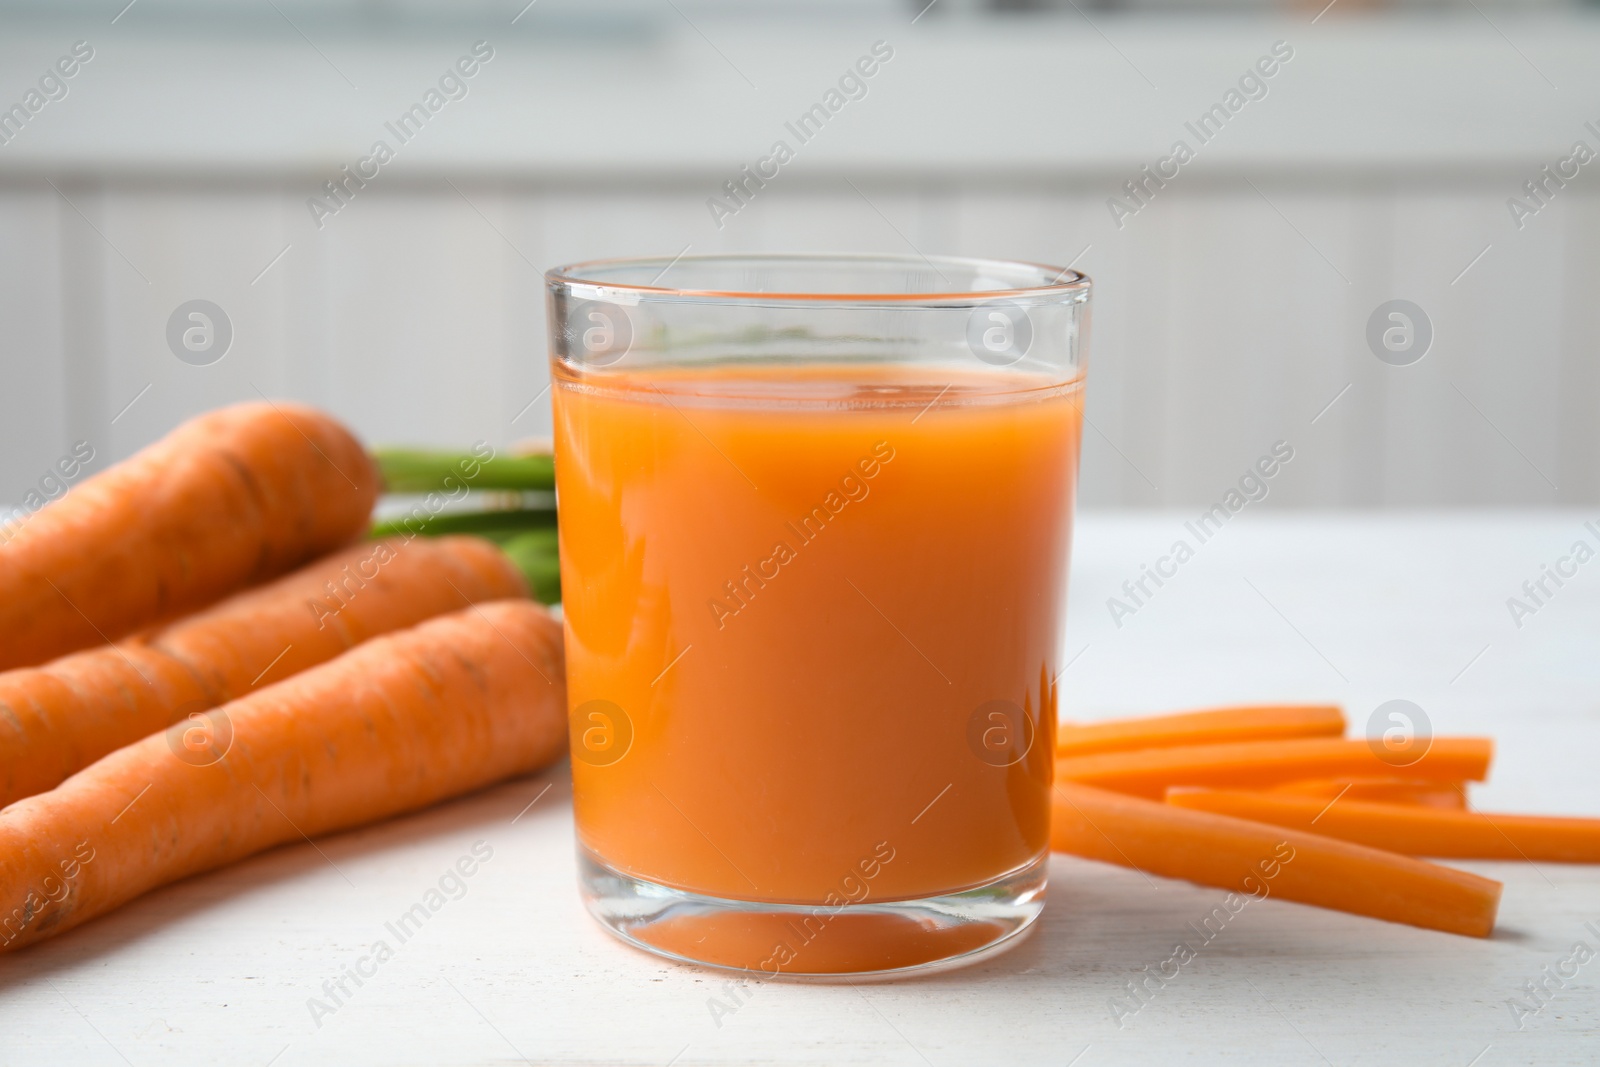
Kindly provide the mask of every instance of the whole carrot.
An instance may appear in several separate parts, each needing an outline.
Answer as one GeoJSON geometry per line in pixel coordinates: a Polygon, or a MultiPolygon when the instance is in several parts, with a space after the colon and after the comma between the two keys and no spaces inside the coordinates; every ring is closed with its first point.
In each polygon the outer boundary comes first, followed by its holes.
{"type": "Polygon", "coordinates": [[[306,406],[256,401],[225,408],[195,418],[127,460],[91,478],[31,517],[0,548],[0,669],[34,664],[122,637],[146,625],[209,604],[238,589],[276,576],[353,539],[366,528],[378,488],[377,470],[357,439],[330,417],[306,406]]]}
{"type": "Polygon", "coordinates": [[[230,863],[273,846],[368,823],[537,769],[565,752],[567,732],[560,624],[530,601],[501,601],[470,608],[361,645],[343,656],[225,706],[217,715],[231,737],[217,736],[218,758],[205,764],[180,757],[182,724],[119,750],[49,791],[0,810],[0,945],[13,949],[70,929],[160,885],[230,863]]]}
{"type": "Polygon", "coordinates": [[[0,807],[49,788],[115,749],[328,660],[378,634],[404,628],[471,603],[526,595],[517,567],[494,545],[474,537],[364,543],[334,554],[267,585],[234,596],[198,614],[127,641],[69,655],[39,668],[23,668],[0,673],[0,807]]]}

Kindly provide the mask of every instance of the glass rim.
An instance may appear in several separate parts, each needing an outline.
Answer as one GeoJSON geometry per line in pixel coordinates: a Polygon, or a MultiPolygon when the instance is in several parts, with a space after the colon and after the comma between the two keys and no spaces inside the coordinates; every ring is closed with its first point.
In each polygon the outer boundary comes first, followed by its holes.
{"type": "Polygon", "coordinates": [[[787,304],[847,307],[851,306],[980,304],[989,301],[1071,297],[1080,300],[1093,286],[1089,276],[1071,267],[1059,267],[1030,261],[961,256],[863,253],[716,253],[689,255],[617,257],[580,261],[553,267],[543,274],[547,285],[589,289],[611,296],[722,302],[733,304],[787,304]],[[668,271],[681,264],[715,265],[742,263],[774,266],[807,264],[839,267],[897,269],[930,267],[941,276],[940,265],[1007,274],[1034,272],[1052,279],[1046,283],[989,289],[953,288],[944,291],[904,292],[877,290],[819,292],[691,288],[656,284],[668,271]],[[604,275],[628,267],[646,268],[661,267],[649,284],[615,281],[604,275]]]}

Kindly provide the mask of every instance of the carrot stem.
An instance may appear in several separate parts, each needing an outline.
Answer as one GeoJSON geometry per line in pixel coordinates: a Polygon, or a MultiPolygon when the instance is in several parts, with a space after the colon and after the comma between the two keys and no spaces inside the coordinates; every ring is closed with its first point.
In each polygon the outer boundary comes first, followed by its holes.
{"type": "Polygon", "coordinates": [[[499,542],[503,552],[522,574],[535,598],[545,604],[558,603],[561,599],[560,569],[557,542],[557,531],[552,528],[517,532],[499,542]]]}
{"type": "Polygon", "coordinates": [[[1468,936],[1487,937],[1493,929],[1502,884],[1465,872],[1309,832],[1183,808],[1072,783],[1057,783],[1053,800],[1052,846],[1055,850],[1261,898],[1267,896],[1468,936]]]}
{"type": "Polygon", "coordinates": [[[1057,757],[1087,756],[1106,752],[1187,745],[1342,735],[1347,725],[1341,708],[1331,705],[1263,705],[1228,707],[1146,717],[1118,719],[1088,724],[1064,724],[1057,733],[1057,757]]]}
{"type": "Polygon", "coordinates": [[[393,536],[441,536],[451,534],[473,534],[500,542],[514,535],[530,530],[555,528],[557,511],[553,508],[516,508],[466,512],[444,512],[434,515],[419,517],[407,515],[384,520],[374,524],[369,534],[374,539],[393,536]]]}
{"type": "MultiPolygon", "coordinates": [[[[1160,800],[1171,786],[1262,787],[1300,779],[1338,777],[1384,777],[1398,770],[1363,739],[1313,738],[1136,750],[1062,759],[1056,762],[1057,778],[1160,800]]],[[[1419,779],[1450,782],[1484,779],[1492,753],[1492,742],[1485,738],[1439,738],[1433,738],[1424,753],[1404,768],[1406,774],[1419,779]]]]}
{"type": "Polygon", "coordinates": [[[549,455],[496,455],[486,460],[472,454],[448,451],[401,448],[380,448],[372,453],[382,477],[384,491],[391,493],[452,492],[464,486],[469,489],[552,490],[555,484],[553,458],[549,455]]]}
{"type": "Polygon", "coordinates": [[[1198,790],[1170,792],[1167,803],[1187,809],[1216,813],[1290,828],[1311,829],[1326,836],[1415,856],[1591,863],[1600,862],[1600,819],[1459,811],[1340,798],[1335,800],[1243,791],[1198,790]]]}

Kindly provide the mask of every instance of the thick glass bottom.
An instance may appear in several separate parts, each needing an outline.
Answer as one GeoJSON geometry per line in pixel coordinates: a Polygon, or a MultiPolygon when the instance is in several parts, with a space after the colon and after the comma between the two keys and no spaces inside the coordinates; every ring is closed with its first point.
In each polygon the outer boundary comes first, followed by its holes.
{"type": "Polygon", "coordinates": [[[607,930],[631,945],[677,961],[750,973],[752,977],[812,981],[862,977],[893,978],[950,969],[986,959],[1016,945],[1044,908],[1048,853],[993,881],[952,894],[919,899],[849,903],[841,907],[766,903],[704,896],[645,881],[617,871],[579,845],[579,884],[587,909],[607,930]]]}

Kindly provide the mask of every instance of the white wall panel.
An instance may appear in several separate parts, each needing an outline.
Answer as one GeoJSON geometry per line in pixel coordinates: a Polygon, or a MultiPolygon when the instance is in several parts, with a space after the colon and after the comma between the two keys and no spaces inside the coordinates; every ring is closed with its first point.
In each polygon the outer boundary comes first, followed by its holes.
{"type": "Polygon", "coordinates": [[[1292,498],[1318,460],[1336,462],[1337,451],[1322,441],[1311,423],[1319,407],[1337,392],[1336,379],[1345,361],[1339,321],[1351,287],[1338,272],[1349,274],[1361,253],[1351,240],[1348,199],[1276,189],[1263,196],[1247,186],[1240,191],[1208,193],[1169,204],[1174,232],[1166,307],[1169,341],[1160,373],[1159,402],[1148,406],[1152,419],[1143,432],[1160,440],[1163,460],[1159,481],[1213,502],[1280,439],[1295,449],[1295,458],[1272,480],[1271,491],[1292,498]]]}
{"type": "MultiPolygon", "coordinates": [[[[159,437],[188,414],[234,401],[291,394],[280,277],[250,283],[285,242],[275,199],[251,193],[188,190],[156,191],[111,188],[95,196],[105,238],[98,248],[98,271],[103,292],[104,412],[116,452],[121,456],[159,437]],[[227,352],[205,366],[180,361],[168,344],[167,323],[180,306],[198,298],[221,307],[233,334],[227,352]]],[[[214,351],[193,358],[213,358],[214,351]]]]}
{"type": "Polygon", "coordinates": [[[19,503],[69,447],[63,336],[62,271],[59,209],[66,210],[53,190],[47,187],[0,197],[0,249],[8,254],[0,254],[0,346],[4,370],[0,383],[0,503],[19,503]]]}
{"type": "Polygon", "coordinates": [[[714,180],[545,185],[477,180],[376,183],[319,231],[307,223],[304,182],[164,186],[148,181],[58,183],[77,211],[41,181],[14,178],[0,186],[0,320],[5,327],[0,420],[0,495],[15,500],[73,438],[86,436],[120,457],[202,408],[263,393],[326,405],[375,442],[463,443],[544,435],[550,427],[541,269],[564,261],[610,255],[776,249],[953,252],[1065,262],[1076,256],[1096,281],[1081,500],[1088,506],[1200,505],[1213,501],[1278,438],[1297,450],[1265,506],[1402,506],[1600,501],[1600,370],[1597,366],[1600,198],[1574,187],[1519,234],[1504,216],[1504,183],[1493,176],[1443,189],[1370,181],[1349,186],[1281,177],[1175,185],[1118,231],[1104,211],[1105,190],[1084,183],[898,182],[881,177],[848,183],[798,175],[771,185],[719,231],[703,208],[714,180]],[[1363,331],[1370,311],[1393,296],[1417,301],[1436,327],[1432,351],[1412,367],[1384,366],[1368,350],[1363,331]],[[198,296],[219,303],[234,324],[233,348],[216,364],[198,367],[177,360],[165,341],[166,319],[181,302],[198,296]],[[1493,248],[1457,281],[1470,259],[1489,243],[1493,248]]]}
{"type": "MultiPolygon", "coordinates": [[[[1190,427],[1169,428],[1154,407],[1164,405],[1166,364],[1176,326],[1171,302],[1182,271],[1176,259],[1173,207],[1159,204],[1117,231],[1111,229],[1106,215],[1095,241],[1086,232],[1084,244],[1092,246],[1078,264],[1094,281],[1080,498],[1086,503],[1105,501],[1142,506],[1172,500],[1173,485],[1164,479],[1168,441],[1184,436],[1190,427]]],[[[1194,489],[1189,495],[1197,500],[1209,490],[1194,489]]]]}
{"type": "Polygon", "coordinates": [[[1560,498],[1563,503],[1592,503],[1600,499],[1600,254],[1600,195],[1574,198],[1565,205],[1566,239],[1562,265],[1560,384],[1557,406],[1548,414],[1559,425],[1558,473],[1552,475],[1561,487],[1560,498]]]}
{"type": "Polygon", "coordinates": [[[1511,225],[1503,203],[1509,189],[1465,193],[1412,190],[1394,198],[1393,295],[1413,300],[1427,310],[1435,331],[1434,347],[1421,362],[1403,368],[1383,368],[1389,403],[1383,419],[1387,450],[1390,454],[1385,502],[1550,504],[1556,501],[1558,424],[1540,413],[1557,407],[1565,226],[1548,212],[1520,235],[1511,225]],[[1460,273],[1486,245],[1490,250],[1462,277],[1460,273]]]}
{"type": "Polygon", "coordinates": [[[320,262],[317,296],[326,305],[320,351],[331,370],[322,403],[349,418],[360,433],[376,443],[467,444],[478,438],[498,438],[511,347],[501,306],[508,255],[506,244],[471,205],[447,186],[439,193],[375,191],[364,194],[328,224],[307,251],[320,262]]]}

